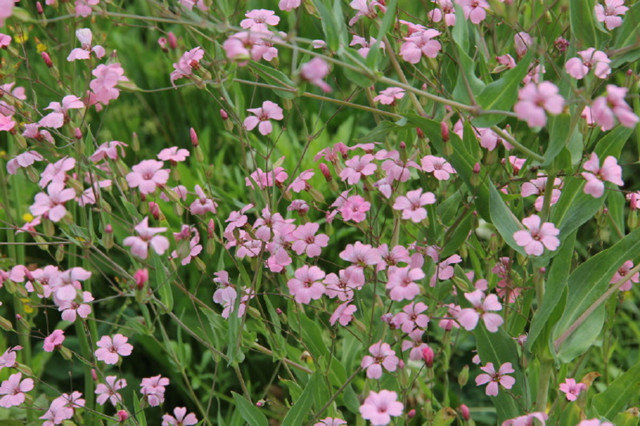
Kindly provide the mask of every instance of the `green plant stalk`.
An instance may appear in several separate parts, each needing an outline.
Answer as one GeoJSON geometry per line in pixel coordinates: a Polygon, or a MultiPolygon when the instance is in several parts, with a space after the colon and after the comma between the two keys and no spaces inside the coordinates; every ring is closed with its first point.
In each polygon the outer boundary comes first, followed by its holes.
{"type": "Polygon", "coordinates": [[[556,175],[557,174],[553,173],[548,174],[546,183],[545,187],[545,191],[543,201],[543,206],[540,215],[541,221],[542,223],[546,222],[549,216],[550,204],[551,204],[552,194],[556,175]]]}
{"type": "Polygon", "coordinates": [[[541,163],[544,161],[544,157],[532,151],[517,141],[510,135],[505,131],[496,126],[491,126],[491,129],[500,136],[506,140],[524,154],[525,154],[530,158],[535,160],[541,163]]]}
{"type": "Polygon", "coordinates": [[[95,408],[95,404],[94,381],[92,377],[92,366],[87,362],[93,358],[93,354],[88,340],[87,331],[84,326],[84,320],[76,319],[75,324],[76,334],[78,338],[82,355],[86,362],[81,360],[83,364],[84,386],[84,392],[85,406],[87,410],[83,418],[84,424],[91,426],[95,424],[95,419],[92,413],[95,408]]]}
{"type": "MultiPolygon", "coordinates": [[[[410,85],[396,57],[395,52],[392,47],[386,35],[383,40],[386,52],[390,52],[388,56],[393,67],[397,74],[403,84],[410,85]]],[[[422,106],[417,98],[415,93],[409,92],[409,97],[413,106],[415,107],[418,112],[420,116],[427,116],[422,106]]]]}
{"type": "Polygon", "coordinates": [[[550,381],[553,371],[553,361],[549,359],[540,360],[539,378],[536,401],[536,411],[546,412],[547,401],[549,390],[549,385],[550,381]]]}

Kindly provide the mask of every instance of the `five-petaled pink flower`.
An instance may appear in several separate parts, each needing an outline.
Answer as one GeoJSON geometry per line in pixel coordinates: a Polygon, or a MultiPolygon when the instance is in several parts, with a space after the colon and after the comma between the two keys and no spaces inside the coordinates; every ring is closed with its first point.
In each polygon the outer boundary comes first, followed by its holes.
{"type": "Polygon", "coordinates": [[[594,8],[596,17],[599,22],[603,22],[608,30],[611,30],[622,25],[622,19],[619,15],[625,15],[629,7],[624,6],[624,0],[604,0],[604,6],[600,4],[596,4],[594,8]]]}
{"type": "Polygon", "coordinates": [[[354,156],[345,162],[346,167],[340,172],[340,177],[344,182],[345,180],[351,185],[357,184],[363,176],[368,176],[373,174],[377,168],[376,164],[372,163],[375,157],[371,154],[366,154],[362,156],[354,156]]]}
{"type": "Polygon", "coordinates": [[[593,48],[589,48],[583,51],[579,51],[580,58],[574,57],[568,60],[565,65],[565,69],[568,74],[577,79],[581,79],[586,76],[590,69],[594,69],[594,75],[600,79],[604,79],[612,72],[609,63],[611,62],[606,53],[593,48]]]}
{"type": "Polygon", "coordinates": [[[421,59],[423,55],[430,58],[435,58],[441,49],[441,44],[436,40],[433,39],[442,33],[434,29],[426,29],[414,33],[404,39],[405,41],[401,47],[400,54],[404,60],[412,64],[417,64],[421,59]]]}
{"type": "Polygon", "coordinates": [[[300,74],[301,78],[320,88],[323,92],[328,93],[333,89],[323,80],[330,73],[329,65],[323,59],[316,57],[307,63],[303,64],[300,69],[300,74]]]}
{"type": "Polygon", "coordinates": [[[389,344],[380,341],[370,346],[369,351],[370,355],[364,356],[360,366],[366,370],[366,374],[369,379],[378,379],[382,376],[383,368],[390,372],[395,371],[400,361],[389,344]]]}
{"type": "Polygon", "coordinates": [[[43,347],[45,352],[52,352],[56,347],[61,346],[65,339],[64,331],[60,329],[55,329],[49,336],[45,337],[43,347]]]}
{"type": "Polygon", "coordinates": [[[173,85],[175,80],[185,77],[191,76],[193,74],[193,70],[197,70],[200,66],[200,61],[204,56],[204,50],[198,46],[184,53],[178,62],[173,64],[174,70],[170,75],[171,84],[173,85]]]}
{"type": "Polygon", "coordinates": [[[360,407],[359,410],[363,418],[370,421],[372,425],[379,426],[385,426],[391,422],[391,416],[397,417],[402,415],[404,406],[401,402],[397,401],[397,392],[382,389],[380,392],[371,391],[360,407]]]}
{"type": "Polygon", "coordinates": [[[188,150],[184,149],[180,149],[176,146],[172,147],[163,149],[159,152],[157,156],[159,160],[165,161],[169,161],[173,164],[185,161],[190,154],[188,150]]]}
{"type": "Polygon", "coordinates": [[[320,299],[325,292],[325,288],[321,281],[325,278],[325,272],[316,266],[311,266],[305,265],[296,270],[294,274],[295,278],[290,279],[287,284],[290,292],[298,303],[307,304],[312,300],[320,299]]]}
{"type": "Polygon", "coordinates": [[[164,402],[165,387],[170,384],[170,380],[160,375],[151,377],[143,378],[140,385],[141,389],[140,391],[145,397],[150,406],[154,407],[158,406],[164,402]]]}
{"type": "Polygon", "coordinates": [[[250,112],[255,115],[247,117],[244,121],[244,127],[251,132],[257,125],[259,132],[263,135],[268,135],[273,131],[270,119],[277,120],[283,120],[283,110],[276,104],[270,101],[265,101],[261,108],[246,109],[250,112]]]}
{"type": "Polygon", "coordinates": [[[14,373],[7,380],[3,381],[0,387],[0,395],[4,395],[0,400],[0,407],[4,407],[6,408],[21,405],[25,400],[25,393],[33,389],[34,387],[34,383],[33,379],[27,378],[21,381],[22,373],[14,373]]]}
{"type": "Polygon", "coordinates": [[[97,396],[96,401],[99,405],[104,405],[108,399],[114,407],[119,403],[122,403],[122,396],[117,391],[126,387],[127,385],[126,379],[117,379],[117,376],[106,376],[106,384],[100,383],[96,386],[95,392],[97,396]]]}
{"type": "Polygon", "coordinates": [[[64,188],[64,183],[55,181],[48,185],[47,193],[41,192],[35,195],[34,204],[30,206],[30,212],[35,216],[39,216],[43,215],[53,222],[58,222],[66,215],[67,211],[64,204],[76,196],[75,190],[71,188],[64,188]]]}
{"type": "Polygon", "coordinates": [[[470,20],[474,24],[478,24],[483,21],[486,17],[486,10],[490,7],[486,0],[455,0],[463,9],[465,19],[470,20]]]}
{"type": "Polygon", "coordinates": [[[124,76],[124,71],[122,67],[119,63],[113,63],[108,65],[100,64],[91,72],[96,78],[90,82],[90,87],[92,91],[90,98],[90,103],[95,104],[98,102],[107,105],[109,101],[119,98],[119,91],[116,87],[119,82],[124,82],[129,81],[127,77],[124,76]]]}
{"type": "Polygon", "coordinates": [[[124,246],[131,246],[132,253],[142,259],[146,259],[148,255],[148,247],[151,246],[157,254],[163,254],[169,247],[169,242],[167,238],[163,236],[154,234],[164,232],[168,229],[164,227],[153,228],[148,226],[148,217],[146,217],[134,228],[139,235],[140,236],[130,236],[125,238],[123,242],[124,246]]]}
{"type": "Polygon", "coordinates": [[[427,155],[421,159],[421,164],[422,170],[428,173],[433,173],[434,177],[439,180],[448,180],[451,174],[455,174],[456,172],[454,168],[444,158],[431,155],[427,155]]]}
{"type": "Polygon", "coordinates": [[[127,343],[128,339],[126,336],[118,333],[113,336],[113,338],[109,336],[103,336],[97,343],[98,348],[95,352],[95,356],[99,361],[103,361],[107,364],[116,364],[119,360],[121,356],[128,356],[132,353],[133,347],[131,344],[127,343]]]}
{"type": "Polygon", "coordinates": [[[514,106],[514,110],[519,119],[526,121],[530,127],[535,127],[544,126],[547,121],[545,110],[551,114],[557,115],[561,113],[564,107],[564,99],[559,95],[557,86],[550,82],[544,81],[538,85],[530,81],[524,88],[520,89],[518,96],[519,100],[514,106]]]}
{"type": "Polygon", "coordinates": [[[333,326],[338,321],[342,326],[346,326],[352,321],[354,312],[357,311],[357,306],[350,304],[350,301],[347,301],[338,306],[330,318],[330,324],[333,326]]]}
{"type": "Polygon", "coordinates": [[[173,416],[168,414],[164,414],[163,417],[162,426],[191,426],[197,424],[198,421],[196,415],[192,413],[187,413],[187,409],[184,407],[175,407],[173,411],[173,416]]]}
{"type": "Polygon", "coordinates": [[[502,364],[497,372],[494,369],[493,363],[489,362],[485,366],[480,367],[485,373],[478,375],[475,380],[477,387],[488,383],[486,390],[486,395],[491,396],[498,396],[499,386],[500,385],[507,389],[511,389],[516,380],[507,374],[515,372],[510,362],[502,364]]]}
{"type": "Polygon", "coordinates": [[[524,248],[525,252],[530,255],[538,256],[542,255],[545,247],[549,250],[553,251],[557,249],[560,243],[559,239],[555,236],[559,235],[559,230],[550,222],[546,222],[541,225],[541,218],[537,215],[532,215],[523,219],[522,223],[529,229],[516,231],[513,235],[516,244],[524,248]]]}
{"type": "MultiPolygon", "coordinates": [[[[627,260],[616,272],[609,282],[612,284],[614,284],[626,278],[629,273],[634,266],[634,264],[631,260],[627,260]]],[[[636,283],[640,282],[640,273],[637,272],[630,277],[629,277],[628,281],[623,284],[619,289],[621,291],[627,291],[632,289],[632,283],[636,283]]]]}
{"type": "Polygon", "coordinates": [[[427,217],[427,210],[421,206],[432,204],[436,201],[434,193],[428,192],[422,193],[422,188],[416,190],[410,191],[404,196],[398,196],[393,206],[393,210],[402,210],[402,219],[413,221],[415,223],[419,223],[427,217]]]}
{"type": "Polygon", "coordinates": [[[374,102],[378,102],[384,105],[395,105],[396,101],[402,99],[405,94],[405,90],[401,88],[397,87],[390,87],[381,91],[373,100],[374,102]]]}
{"type": "Polygon", "coordinates": [[[627,93],[628,89],[623,87],[618,87],[614,85],[607,85],[606,96],[600,96],[593,101],[590,112],[591,120],[601,126],[602,131],[606,131],[612,129],[615,124],[615,118],[617,118],[621,125],[628,128],[634,128],[640,119],[637,116],[625,101],[625,97],[627,93]]]}
{"type": "Polygon", "coordinates": [[[575,401],[578,397],[582,391],[587,389],[587,385],[581,382],[576,383],[575,379],[571,378],[567,378],[564,382],[559,385],[559,390],[565,393],[567,401],[575,401]]]}
{"type": "Polygon", "coordinates": [[[163,161],[151,160],[144,160],[132,167],[132,172],[127,174],[126,179],[130,187],[134,188],[138,187],[141,193],[146,195],[154,192],[157,186],[162,186],[166,184],[169,178],[169,170],[161,168],[164,166],[163,161]]]}
{"type": "Polygon", "coordinates": [[[448,26],[454,26],[456,22],[455,8],[451,0],[431,0],[437,5],[427,14],[428,18],[434,22],[439,22],[444,19],[444,23],[448,26]]]}
{"type": "Polygon", "coordinates": [[[293,231],[292,235],[295,240],[291,246],[291,249],[295,251],[298,255],[302,255],[304,252],[309,257],[315,257],[321,254],[322,247],[326,247],[328,245],[329,237],[325,234],[316,234],[319,228],[319,224],[314,222],[310,222],[303,225],[298,226],[295,231],[293,231]]]}
{"type": "Polygon", "coordinates": [[[495,333],[505,320],[498,314],[489,312],[490,311],[498,311],[502,310],[502,306],[495,294],[485,295],[483,291],[479,289],[472,292],[463,294],[473,307],[461,309],[457,314],[455,318],[465,330],[474,330],[481,317],[488,331],[495,333]]]}
{"type": "Polygon", "coordinates": [[[548,418],[547,414],[543,412],[535,412],[504,421],[501,426],[530,426],[534,424],[534,419],[537,419],[543,426],[548,418]]]}
{"type": "Polygon", "coordinates": [[[619,186],[625,185],[621,178],[622,170],[615,157],[611,156],[606,157],[601,168],[597,154],[592,153],[590,159],[585,162],[583,168],[588,171],[581,174],[587,181],[584,188],[584,193],[589,194],[596,198],[600,198],[603,194],[605,189],[604,182],[610,182],[619,186]]]}

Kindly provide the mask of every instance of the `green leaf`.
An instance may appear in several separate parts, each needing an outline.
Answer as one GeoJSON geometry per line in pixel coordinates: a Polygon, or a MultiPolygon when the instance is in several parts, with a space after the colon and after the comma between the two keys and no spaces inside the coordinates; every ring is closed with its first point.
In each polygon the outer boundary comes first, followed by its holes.
{"type": "Polygon", "coordinates": [[[376,37],[376,42],[371,47],[367,56],[367,64],[373,69],[377,63],[377,59],[381,51],[381,45],[384,46],[383,41],[389,31],[393,26],[396,19],[398,0],[389,0],[386,11],[384,15],[383,20],[376,37]]]}
{"type": "Polygon", "coordinates": [[[312,0],[312,2],[319,13],[322,27],[325,38],[329,47],[333,51],[337,51],[340,46],[340,30],[338,27],[337,21],[334,16],[324,4],[321,0],[312,0]]]}
{"type": "Polygon", "coordinates": [[[526,256],[526,254],[523,247],[518,245],[512,235],[517,231],[523,229],[523,227],[503,200],[502,197],[493,184],[490,184],[490,206],[491,220],[494,225],[502,237],[509,246],[520,253],[526,256]]]}
{"type": "Polygon", "coordinates": [[[611,420],[631,401],[636,401],[640,393],[640,362],[637,362],[633,367],[618,377],[609,385],[605,391],[597,395],[593,399],[593,404],[599,414],[611,420]]]}
{"type": "Polygon", "coordinates": [[[295,426],[304,424],[306,417],[311,413],[311,409],[315,396],[315,390],[319,385],[321,378],[317,371],[310,379],[305,388],[302,394],[294,404],[287,414],[282,423],[282,426],[295,426]]]}
{"type": "Polygon", "coordinates": [[[374,82],[373,78],[367,75],[370,71],[366,63],[364,62],[362,57],[351,48],[339,47],[338,54],[341,60],[349,64],[362,70],[361,72],[344,67],[342,69],[348,79],[357,85],[366,88],[370,87],[374,82]]]}
{"type": "Polygon", "coordinates": [[[171,283],[171,277],[166,270],[159,256],[153,254],[153,261],[156,287],[161,301],[165,307],[167,312],[170,312],[173,308],[174,300],[173,295],[173,291],[171,283]]]}
{"type": "MultiPolygon", "coordinates": [[[[553,331],[553,340],[557,339],[570,328],[573,324],[608,288],[610,279],[625,261],[634,257],[640,249],[640,229],[631,233],[610,248],[590,258],[577,268],[569,277],[567,303],[562,317],[553,331]]],[[[604,321],[604,303],[559,347],[557,355],[561,361],[568,362],[586,351],[596,339],[604,321]]]]}
{"type": "Polygon", "coordinates": [[[259,409],[243,396],[237,393],[232,391],[232,395],[239,413],[249,426],[269,426],[269,423],[266,417],[259,409]]]}
{"type": "Polygon", "coordinates": [[[459,62],[458,76],[456,84],[452,94],[454,99],[459,102],[467,104],[471,102],[468,87],[475,98],[485,89],[485,83],[475,75],[475,63],[469,56],[460,46],[457,45],[452,48],[457,49],[457,55],[459,62]]]}
{"type": "Polygon", "coordinates": [[[615,128],[606,134],[603,138],[599,140],[594,151],[598,156],[601,164],[607,156],[613,156],[617,158],[619,157],[623,146],[629,139],[634,130],[632,129],[621,126],[616,126],[615,128]]]}
{"type": "MultiPolygon", "coordinates": [[[[288,89],[295,89],[296,85],[287,75],[276,69],[258,62],[252,61],[251,66],[260,76],[263,79],[269,84],[282,87],[288,89]]],[[[296,93],[294,92],[274,89],[275,94],[282,98],[287,99],[292,99],[296,97],[296,93]]]]}
{"type": "Polygon", "coordinates": [[[141,407],[141,403],[140,403],[142,399],[138,399],[135,395],[133,398],[133,402],[135,417],[140,426],[147,426],[147,424],[145,412],[141,407]]]}
{"type": "Polygon", "coordinates": [[[614,44],[614,49],[622,49],[631,47],[635,45],[637,47],[613,59],[611,64],[613,69],[628,62],[632,62],[640,58],[640,48],[638,48],[638,44],[640,41],[640,3],[635,3],[627,12],[624,17],[621,27],[617,29],[617,35],[614,44]]]}
{"type": "Polygon", "coordinates": [[[318,324],[307,317],[303,314],[299,312],[299,320],[300,322],[303,340],[316,361],[320,358],[329,358],[329,351],[322,337],[322,331],[318,324]]]}
{"type": "Polygon", "coordinates": [[[595,11],[594,13],[595,0],[570,0],[570,22],[573,39],[579,43],[583,48],[592,47],[599,48],[604,40],[608,38],[608,33],[604,32],[595,20],[595,11]]]}
{"type": "MultiPolygon", "coordinates": [[[[501,78],[487,85],[476,98],[477,103],[485,110],[497,110],[510,111],[517,100],[517,94],[522,80],[527,74],[534,53],[531,49],[514,68],[504,73],[501,78]]],[[[503,115],[495,115],[485,115],[475,118],[472,122],[477,127],[488,127],[497,124],[507,117],[503,115]]]]}

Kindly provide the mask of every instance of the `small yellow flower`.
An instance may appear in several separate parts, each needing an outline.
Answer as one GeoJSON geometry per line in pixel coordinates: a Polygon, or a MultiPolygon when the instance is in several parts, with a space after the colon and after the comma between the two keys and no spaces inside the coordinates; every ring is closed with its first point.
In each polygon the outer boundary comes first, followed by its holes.
{"type": "Polygon", "coordinates": [[[26,222],[29,222],[33,220],[34,218],[35,217],[31,214],[27,212],[22,215],[22,219],[26,222]]]}
{"type": "Polygon", "coordinates": [[[19,300],[23,303],[24,311],[25,313],[30,314],[34,312],[34,308],[33,307],[30,303],[30,299],[28,298],[22,298],[19,300]]]}
{"type": "Polygon", "coordinates": [[[39,53],[41,53],[47,50],[47,46],[46,45],[42,43],[38,43],[36,46],[38,54],[39,53]]]}

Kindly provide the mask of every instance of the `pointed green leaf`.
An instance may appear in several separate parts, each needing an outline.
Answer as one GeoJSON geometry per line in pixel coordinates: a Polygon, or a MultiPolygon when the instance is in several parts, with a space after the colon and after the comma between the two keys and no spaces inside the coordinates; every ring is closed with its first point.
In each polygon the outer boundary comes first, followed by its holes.
{"type": "Polygon", "coordinates": [[[319,373],[315,373],[310,379],[305,388],[302,394],[294,404],[287,414],[282,423],[282,426],[296,426],[305,424],[305,420],[311,412],[311,408],[313,404],[315,395],[315,390],[321,378],[319,373]]]}
{"type": "Polygon", "coordinates": [[[637,362],[633,367],[618,377],[609,385],[605,391],[597,395],[593,399],[593,404],[600,415],[612,420],[629,402],[636,401],[640,395],[640,362],[637,362]]]}
{"type": "Polygon", "coordinates": [[[232,391],[232,395],[239,413],[249,426],[269,426],[269,423],[265,415],[253,404],[243,396],[237,393],[232,391]]]}

